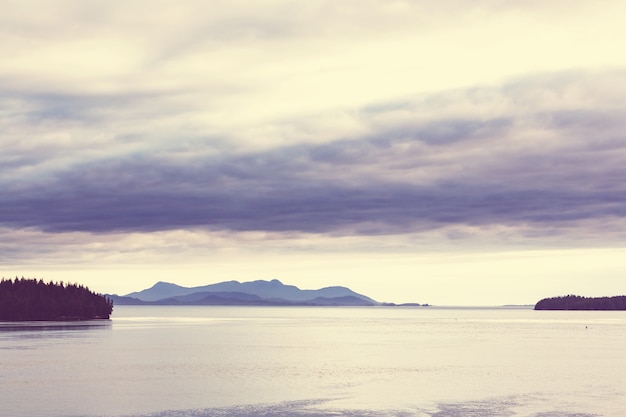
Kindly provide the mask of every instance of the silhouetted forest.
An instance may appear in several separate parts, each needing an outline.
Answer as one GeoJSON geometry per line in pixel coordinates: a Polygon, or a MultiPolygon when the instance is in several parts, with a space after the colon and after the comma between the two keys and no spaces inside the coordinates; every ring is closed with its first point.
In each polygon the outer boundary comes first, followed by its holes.
{"type": "Polygon", "coordinates": [[[7,321],[36,320],[72,320],[109,319],[113,308],[113,301],[104,296],[93,292],[81,285],[50,282],[46,283],[42,280],[19,278],[13,279],[1,279],[0,284],[0,320],[7,321]]]}
{"type": "Polygon", "coordinates": [[[626,310],[626,296],[604,297],[598,297],[594,298],[590,297],[585,297],[573,295],[541,299],[535,306],[535,310],[626,310]]]}

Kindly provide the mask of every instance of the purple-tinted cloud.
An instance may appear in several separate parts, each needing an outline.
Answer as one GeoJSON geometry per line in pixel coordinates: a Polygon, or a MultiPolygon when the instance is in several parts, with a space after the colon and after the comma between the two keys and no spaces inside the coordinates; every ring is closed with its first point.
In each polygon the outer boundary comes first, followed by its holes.
{"type": "MultiPolygon", "coordinates": [[[[568,221],[611,216],[624,217],[626,213],[626,168],[617,164],[597,168],[602,163],[594,153],[567,155],[519,155],[507,161],[488,161],[492,170],[475,169],[464,175],[445,176],[430,184],[414,184],[400,173],[393,179],[364,178],[351,171],[354,166],[359,167],[364,153],[370,154],[365,163],[386,170],[396,157],[411,161],[412,155],[397,155],[375,139],[314,146],[301,146],[261,153],[206,159],[198,158],[176,163],[145,155],[138,159],[110,160],[73,167],[53,177],[19,185],[14,192],[6,193],[0,205],[0,218],[4,227],[36,227],[48,231],[87,231],[91,232],[164,230],[192,227],[204,227],[242,231],[247,230],[325,232],[352,228],[365,222],[382,225],[378,233],[436,228],[448,224],[486,225],[491,224],[552,224],[568,221]]],[[[626,144],[613,144],[612,152],[625,152],[626,144]]],[[[453,164],[463,167],[466,161],[457,160],[453,164]]],[[[474,126],[469,124],[467,135],[471,135],[474,126]]],[[[407,171],[420,168],[418,164],[407,171]]]]}
{"type": "MultiPolygon", "coordinates": [[[[626,116],[614,98],[599,95],[588,103],[569,103],[563,98],[553,106],[539,105],[534,109],[529,103],[540,93],[560,97],[567,88],[551,81],[527,82],[527,88],[506,86],[499,90],[461,92],[391,105],[373,106],[357,114],[368,133],[318,144],[305,143],[260,150],[193,153],[190,143],[172,136],[169,145],[141,146],[122,154],[108,155],[105,151],[82,162],[76,155],[66,164],[46,169],[50,154],[57,160],[65,149],[6,147],[7,152],[0,156],[7,174],[1,177],[0,226],[11,228],[35,228],[51,232],[82,231],[100,233],[126,231],[146,232],[187,228],[203,228],[236,231],[257,231],[376,234],[413,232],[455,225],[488,226],[494,225],[550,227],[590,220],[626,217],[626,116]],[[508,110],[496,112],[489,105],[486,112],[477,96],[499,96],[491,101],[508,103],[508,110]]],[[[21,99],[37,103],[31,120],[72,118],[88,125],[91,119],[71,109],[76,105],[104,120],[111,106],[133,106],[133,98],[71,98],[45,97],[21,99]]],[[[149,144],[149,138],[137,139],[143,145],[149,144]]]]}

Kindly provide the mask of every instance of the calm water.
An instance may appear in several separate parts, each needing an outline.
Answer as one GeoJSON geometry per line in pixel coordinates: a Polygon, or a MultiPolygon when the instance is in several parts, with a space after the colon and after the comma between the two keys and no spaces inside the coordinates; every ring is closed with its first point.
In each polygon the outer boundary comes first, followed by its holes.
{"type": "Polygon", "coordinates": [[[234,416],[390,416],[459,417],[520,416],[547,417],[625,416],[626,410],[626,312],[538,312],[526,309],[358,308],[163,307],[118,306],[111,321],[68,323],[0,323],[0,415],[9,417],[64,416],[234,416]]]}

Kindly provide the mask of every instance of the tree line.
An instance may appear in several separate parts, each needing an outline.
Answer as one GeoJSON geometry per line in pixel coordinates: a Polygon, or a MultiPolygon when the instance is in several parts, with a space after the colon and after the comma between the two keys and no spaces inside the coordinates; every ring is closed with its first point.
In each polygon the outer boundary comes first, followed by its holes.
{"type": "Polygon", "coordinates": [[[602,297],[585,297],[574,295],[566,295],[568,296],[555,297],[543,299],[538,302],[535,306],[535,310],[626,310],[626,296],[602,297]]]}
{"type": "Polygon", "coordinates": [[[105,296],[93,292],[83,285],[73,284],[65,284],[61,281],[57,283],[51,281],[47,283],[42,280],[21,278],[13,279],[1,278],[0,283],[0,320],[7,321],[38,320],[70,320],[109,319],[113,309],[113,301],[105,296]]]}

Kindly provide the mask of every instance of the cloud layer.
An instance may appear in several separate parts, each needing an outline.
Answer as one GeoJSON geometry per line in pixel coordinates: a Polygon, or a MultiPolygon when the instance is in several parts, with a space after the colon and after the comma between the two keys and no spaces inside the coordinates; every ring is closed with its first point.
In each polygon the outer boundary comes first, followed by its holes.
{"type": "MultiPolygon", "coordinates": [[[[146,137],[106,136],[106,128],[120,118],[108,119],[109,108],[136,118],[139,125],[150,120],[132,111],[140,98],[28,98],[33,108],[3,122],[17,131],[44,129],[44,137],[35,136],[4,144],[2,183],[5,197],[0,205],[2,225],[11,228],[36,228],[49,232],[145,232],[191,228],[239,231],[296,232],[335,234],[395,234],[435,229],[449,225],[485,226],[502,225],[549,230],[591,220],[622,221],[626,213],[626,157],[624,85],[626,72],[574,73],[524,79],[496,88],[487,87],[452,91],[356,109],[342,117],[350,119],[351,130],[321,143],[305,142],[260,149],[229,149],[226,144],[237,140],[224,135],[218,138],[175,136],[164,142],[146,137]],[[90,122],[105,125],[104,137],[98,137],[90,122]],[[97,136],[83,142],[82,134],[97,136]],[[59,130],[47,128],[51,124],[59,124],[59,130]],[[67,141],[56,138],[67,134],[67,141]]],[[[319,130],[324,137],[324,116],[313,115],[311,121],[300,119],[274,124],[275,132],[298,128],[319,130]],[[323,120],[314,128],[316,118],[323,120]]],[[[17,95],[8,101],[26,101],[25,97],[17,95]]]]}

